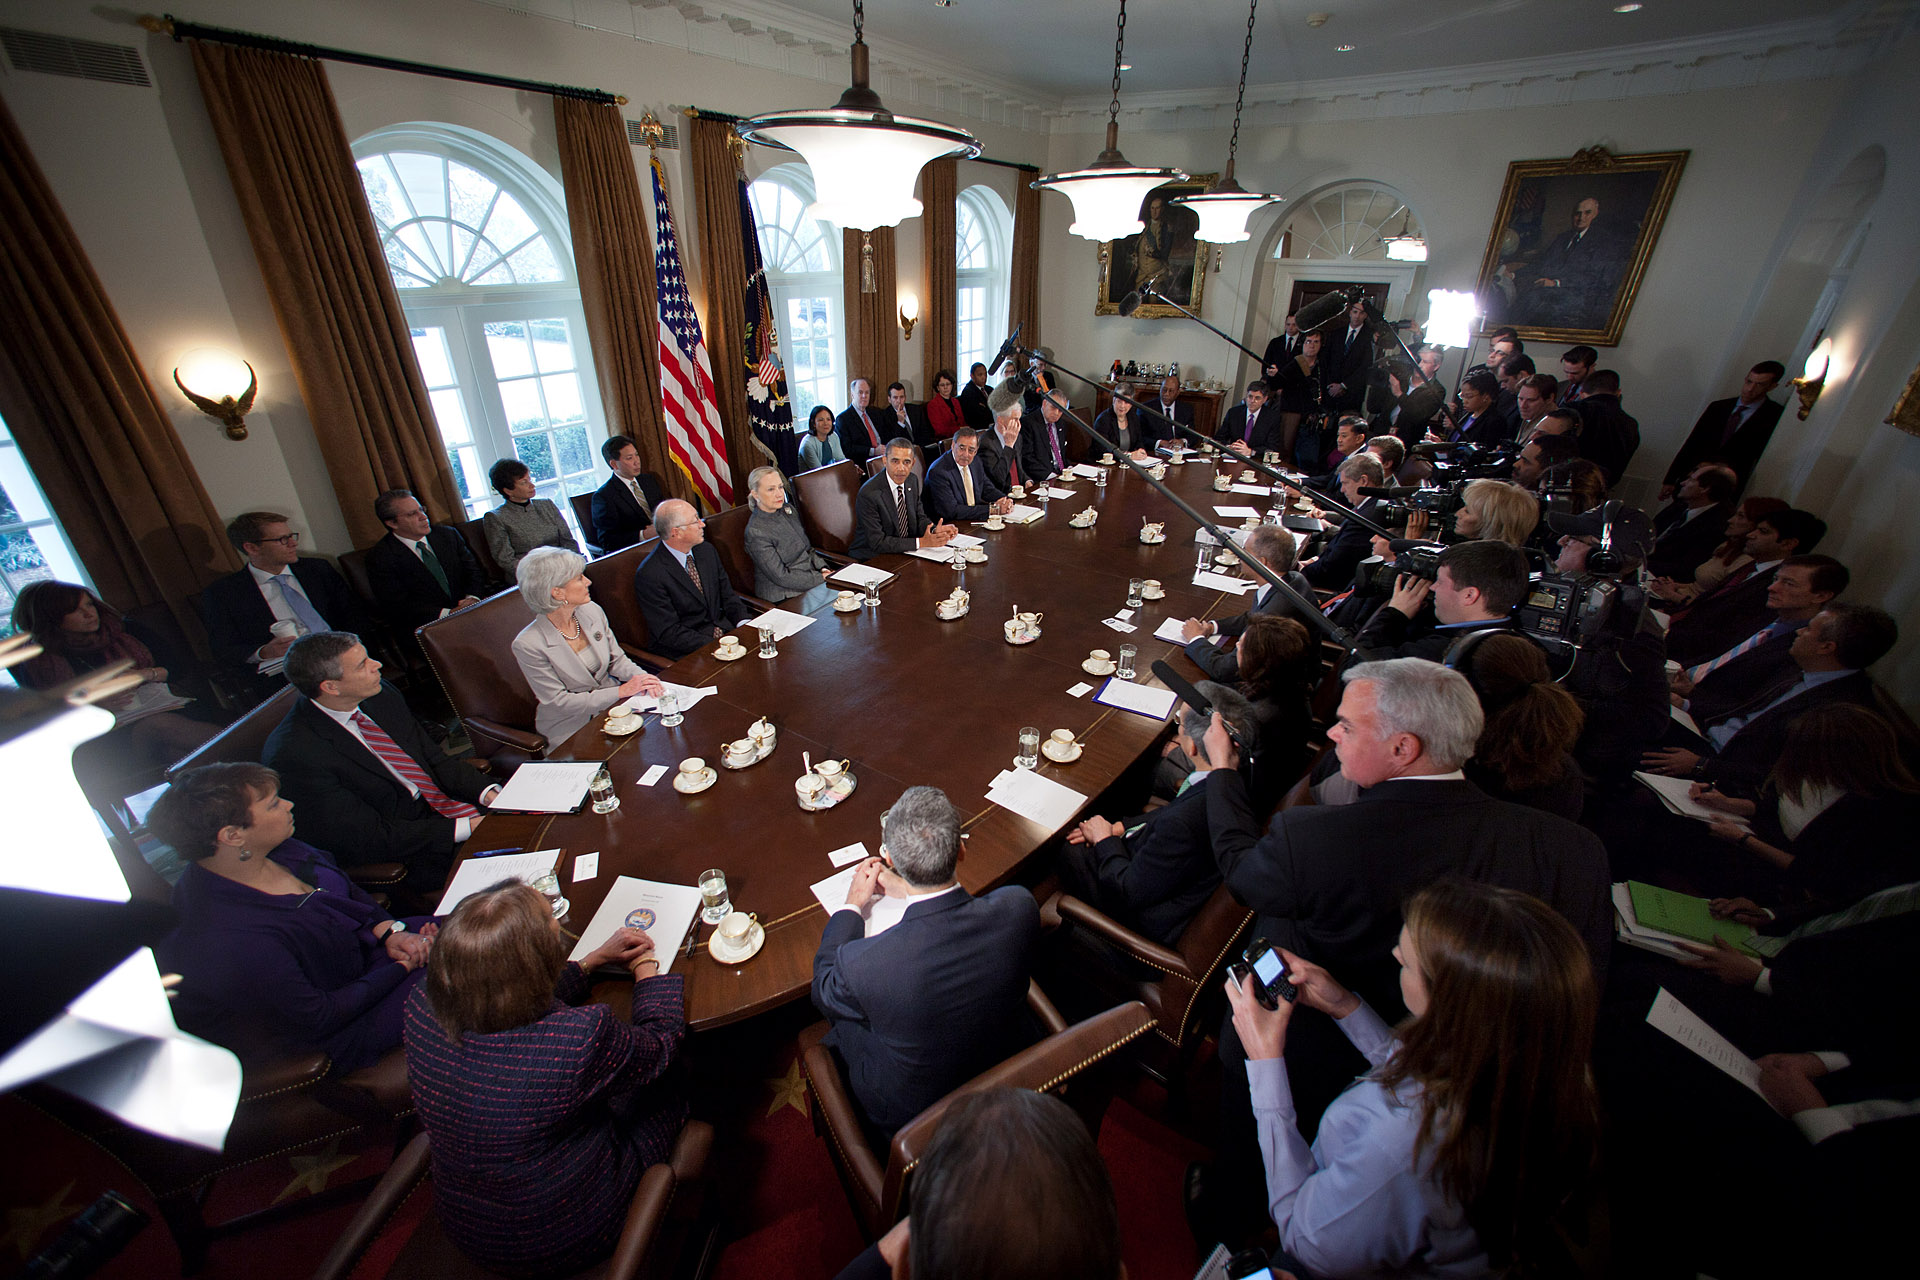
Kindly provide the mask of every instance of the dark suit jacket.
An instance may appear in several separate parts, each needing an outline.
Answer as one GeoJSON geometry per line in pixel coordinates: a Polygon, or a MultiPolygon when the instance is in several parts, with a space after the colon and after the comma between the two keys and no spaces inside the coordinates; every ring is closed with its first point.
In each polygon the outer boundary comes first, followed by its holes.
{"type": "MultiPolygon", "coordinates": [[[[252,672],[248,660],[254,652],[272,640],[273,615],[248,567],[210,583],[202,597],[202,611],[213,655],[220,664],[252,672]]],[[[356,595],[330,563],[315,557],[300,557],[292,567],[292,573],[314,607],[333,629],[360,632],[370,620],[356,595]]]]}
{"type": "Polygon", "coordinates": [[[882,404],[876,424],[881,430],[883,445],[887,440],[904,435],[927,452],[931,452],[939,442],[931,427],[924,404],[910,402],[905,405],[908,421],[904,429],[896,418],[890,405],[882,404]]]}
{"type": "Polygon", "coordinates": [[[1507,424],[1493,407],[1472,418],[1463,418],[1459,424],[1448,431],[1448,438],[1452,441],[1479,444],[1493,444],[1511,438],[1507,430],[1507,424]]]}
{"type": "Polygon", "coordinates": [[[1567,918],[1587,945],[1599,975],[1604,976],[1613,936],[1607,855],[1597,836],[1563,819],[1488,797],[1470,782],[1393,780],[1368,788],[1351,805],[1298,807],[1280,812],[1262,835],[1241,776],[1228,770],[1213,770],[1206,779],[1209,820],[1216,858],[1233,896],[1260,915],[1255,932],[1335,972],[1390,1020],[1403,1008],[1392,956],[1406,897],[1445,876],[1456,875],[1534,894],[1567,918]]]}
{"type": "MultiPolygon", "coordinates": [[[[301,696],[266,741],[261,761],[281,774],[281,793],[296,804],[302,838],[338,851],[347,863],[396,861],[409,864],[409,882],[437,888],[452,861],[455,823],[409,792],[371,751],[309,699],[301,696]]],[[[379,691],[361,704],[361,709],[425,770],[448,796],[474,805],[493,781],[464,762],[449,758],[421,727],[396,688],[383,682],[379,691]]]]}
{"type": "Polygon", "coordinates": [[[713,641],[713,628],[725,628],[755,616],[756,610],[737,596],[713,546],[704,541],[694,546],[690,556],[700,575],[701,589],[696,593],[692,580],[664,544],[657,545],[635,572],[635,594],[650,634],[649,649],[676,659],[713,641]]]}
{"type": "Polygon", "coordinates": [[[426,539],[447,578],[449,587],[443,590],[417,554],[391,532],[367,551],[367,572],[375,599],[393,626],[404,636],[411,637],[415,630],[468,596],[484,598],[498,588],[487,579],[460,531],[446,526],[431,526],[426,539]]]}
{"type": "Polygon", "coordinates": [[[1324,406],[1332,412],[1359,412],[1364,401],[1374,357],[1374,348],[1370,326],[1363,328],[1350,344],[1344,318],[1322,330],[1323,340],[1320,364],[1325,369],[1323,386],[1339,382],[1344,388],[1339,396],[1327,395],[1324,406]]]}
{"type": "MultiPolygon", "coordinates": [[[[634,545],[650,533],[651,510],[643,512],[626,483],[619,476],[610,476],[607,482],[591,496],[591,541],[607,553],[634,545]]],[[[636,479],[650,509],[656,509],[666,497],[657,475],[643,471],[636,479]]]]}
{"type": "Polygon", "coordinates": [[[1696,466],[1705,461],[1723,461],[1737,473],[1744,488],[1771,439],[1783,412],[1783,404],[1766,399],[1748,415],[1730,441],[1723,445],[1720,440],[1738,398],[1729,398],[1709,403],[1668,468],[1663,484],[1676,485],[1696,466]]]}
{"type": "Polygon", "coordinates": [[[924,504],[929,517],[946,521],[981,520],[987,518],[989,505],[1007,494],[988,477],[982,459],[977,455],[969,465],[976,503],[970,506],[966,502],[958,465],[951,453],[943,453],[928,466],[924,491],[924,504]]]}
{"type": "Polygon", "coordinates": [[[966,424],[984,432],[991,430],[993,417],[988,398],[990,388],[984,389],[976,386],[970,381],[960,389],[958,396],[966,424]]]}
{"type": "MultiPolygon", "coordinates": [[[[1695,771],[1695,776],[1735,795],[1752,797],[1778,762],[1792,724],[1806,712],[1820,706],[1850,703],[1872,708],[1875,704],[1873,681],[1864,672],[1857,672],[1820,684],[1753,718],[1731,737],[1719,752],[1704,758],[1695,771]]],[[[1780,692],[1777,688],[1764,691],[1708,722],[1702,722],[1703,730],[1765,705],[1780,692]]]]}
{"type": "Polygon", "coordinates": [[[975,899],[963,889],[909,907],[903,920],[875,938],[865,938],[863,917],[849,910],[830,915],[814,963],[812,1001],[833,1025],[827,1041],[841,1056],[854,1095],[873,1124],[891,1134],[936,1100],[1019,1048],[1032,950],[1039,931],[1039,911],[1029,890],[1013,885],[975,899]]]}
{"type": "Polygon", "coordinates": [[[992,483],[1004,492],[1010,492],[1013,485],[1011,477],[1010,459],[1017,460],[1022,470],[1022,479],[1027,479],[1024,472],[1025,462],[1020,440],[1016,440],[1014,448],[1010,451],[1005,447],[996,431],[989,430],[982,433],[980,440],[980,450],[977,460],[992,483]]]}
{"type": "Polygon", "coordinates": [[[1601,467],[1610,487],[1617,485],[1640,441],[1640,431],[1638,421],[1622,409],[1618,395],[1595,394],[1583,397],[1574,404],[1583,422],[1578,441],[1580,455],[1601,467]]]}
{"type": "Polygon", "coordinates": [[[1284,332],[1274,337],[1267,345],[1262,356],[1262,372],[1264,377],[1266,369],[1280,367],[1288,360],[1299,354],[1305,334],[1297,334],[1290,338],[1284,332]]]}
{"type": "Polygon", "coordinates": [[[1098,907],[1148,937],[1170,946],[1222,881],[1211,853],[1204,777],[1163,807],[1148,814],[1139,829],[1128,836],[1104,838],[1093,847],[1091,861],[1098,888],[1098,907]]]}
{"type": "Polygon", "coordinates": [[[1414,657],[1440,663],[1456,641],[1472,631],[1486,629],[1509,629],[1509,620],[1493,620],[1447,627],[1418,623],[1396,609],[1383,607],[1375,612],[1356,637],[1354,661],[1375,661],[1395,658],[1414,657]]]}
{"type": "Polygon", "coordinates": [[[1325,388],[1331,377],[1323,343],[1323,352],[1311,371],[1303,371],[1297,359],[1290,358],[1281,364],[1279,374],[1270,381],[1277,400],[1277,408],[1286,413],[1309,414],[1327,405],[1325,388]]]}
{"type": "Polygon", "coordinates": [[[1682,582],[1691,582],[1696,569],[1709,558],[1724,539],[1726,526],[1735,509],[1733,502],[1717,503],[1689,519],[1683,519],[1688,508],[1676,499],[1654,516],[1656,542],[1646,561],[1650,572],[1682,582]]]}
{"type": "MultiPolygon", "coordinates": [[[[1269,402],[1264,405],[1254,421],[1251,440],[1246,441],[1255,454],[1279,449],[1282,441],[1281,413],[1277,403],[1269,402]]],[[[1224,446],[1244,439],[1247,427],[1247,406],[1243,401],[1229,410],[1216,432],[1216,440],[1224,446]]]]}
{"type": "Polygon", "coordinates": [[[1776,693],[1800,679],[1801,671],[1789,653],[1794,640],[1794,630],[1787,630],[1717,668],[1697,683],[1688,697],[1688,712],[1697,723],[1715,721],[1750,703],[1758,695],[1776,693]]]}
{"type": "Polygon", "coordinates": [[[1149,402],[1136,402],[1135,412],[1142,415],[1142,421],[1152,423],[1150,429],[1157,434],[1156,439],[1163,442],[1177,439],[1191,447],[1194,442],[1190,437],[1161,420],[1161,415],[1188,428],[1194,427],[1193,404],[1176,400],[1172,406],[1163,406],[1156,396],[1149,402]]]}
{"type": "MultiPolygon", "coordinates": [[[[1339,591],[1351,585],[1355,570],[1362,559],[1370,553],[1372,533],[1355,521],[1347,520],[1335,533],[1315,561],[1302,570],[1303,576],[1316,588],[1339,591]]],[[[1385,505],[1383,499],[1369,499],[1355,510],[1378,524],[1385,505]]]]}
{"type": "MultiPolygon", "coordinates": [[[[874,447],[856,410],[851,406],[836,417],[835,425],[845,456],[850,460],[863,465],[873,452],[874,447]]],[[[883,407],[869,405],[866,412],[883,448],[890,436],[882,415],[883,407]]]]}
{"type": "Polygon", "coordinates": [[[848,556],[865,561],[878,554],[903,554],[913,550],[931,522],[921,498],[921,481],[910,472],[905,482],[908,537],[900,537],[896,531],[896,515],[891,481],[884,471],[879,475],[870,477],[858,491],[855,504],[855,532],[848,549],[848,556]]]}
{"type": "Polygon", "coordinates": [[[1069,448],[1071,426],[1063,416],[1051,429],[1038,411],[1025,416],[1018,444],[1022,451],[1020,465],[1029,482],[1054,476],[1072,464],[1069,448]],[[1056,466],[1052,446],[1052,436],[1057,436],[1063,465],[1056,466]]]}
{"type": "MultiPolygon", "coordinates": [[[[1246,630],[1252,616],[1267,614],[1298,619],[1308,626],[1310,634],[1316,634],[1314,625],[1304,617],[1299,606],[1276,589],[1261,588],[1256,594],[1255,603],[1246,612],[1217,619],[1217,635],[1197,638],[1185,645],[1185,652],[1210,679],[1230,685],[1239,679],[1234,642],[1246,630]]],[[[1290,571],[1284,579],[1309,601],[1315,600],[1313,588],[1298,571],[1290,571]]]]}
{"type": "Polygon", "coordinates": [[[1137,407],[1129,413],[1124,439],[1116,416],[1110,408],[1097,415],[1093,423],[1093,430],[1102,437],[1119,445],[1121,452],[1129,453],[1137,449],[1151,451],[1158,443],[1166,438],[1168,429],[1165,425],[1144,415],[1137,407]]]}
{"type": "Polygon", "coordinates": [[[1752,572],[1736,584],[1731,577],[1696,598],[1684,613],[1674,618],[1666,637],[1667,657],[1686,666],[1694,666],[1727,651],[1768,624],[1774,616],[1766,603],[1766,595],[1776,569],[1752,572]]]}

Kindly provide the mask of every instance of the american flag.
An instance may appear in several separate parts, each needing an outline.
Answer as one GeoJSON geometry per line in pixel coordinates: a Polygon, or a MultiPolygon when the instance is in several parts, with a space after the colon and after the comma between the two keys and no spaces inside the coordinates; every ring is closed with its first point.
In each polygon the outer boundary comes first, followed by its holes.
{"type": "Polygon", "coordinates": [[[651,162],[658,239],[656,261],[662,396],[670,455],[713,511],[732,506],[733,492],[709,359],[699,322],[686,287],[662,166],[656,155],[651,162]]]}

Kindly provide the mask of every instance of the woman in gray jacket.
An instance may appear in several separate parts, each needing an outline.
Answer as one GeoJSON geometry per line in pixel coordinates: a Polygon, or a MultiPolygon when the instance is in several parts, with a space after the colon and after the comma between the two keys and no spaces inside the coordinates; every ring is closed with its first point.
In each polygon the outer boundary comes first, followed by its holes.
{"type": "Polygon", "coordinates": [[[796,510],[788,500],[785,476],[774,466],[761,466],[749,475],[750,513],[745,532],[745,546],[755,568],[755,593],[767,601],[776,603],[799,599],[790,607],[806,614],[829,604],[836,593],[824,582],[833,567],[810,545],[796,510]]]}

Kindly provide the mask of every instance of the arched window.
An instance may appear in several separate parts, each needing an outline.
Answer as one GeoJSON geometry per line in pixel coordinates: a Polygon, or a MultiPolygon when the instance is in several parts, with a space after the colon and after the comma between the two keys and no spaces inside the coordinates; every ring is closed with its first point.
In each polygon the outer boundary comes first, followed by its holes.
{"type": "Polygon", "coordinates": [[[1301,259],[1351,261],[1387,261],[1384,236],[1400,234],[1404,224],[1410,234],[1423,235],[1421,225],[1397,194],[1369,183],[1352,183],[1325,190],[1301,203],[1291,213],[1272,256],[1277,259],[1301,259]]]}
{"type": "Polygon", "coordinates": [[[958,360],[957,376],[964,385],[970,364],[984,360],[998,347],[1009,306],[1011,215],[1001,197],[988,186],[972,186],[959,193],[956,208],[956,269],[958,360]]]}
{"type": "Polygon", "coordinates": [[[353,148],[390,271],[410,323],[414,346],[469,519],[499,504],[485,477],[494,459],[513,456],[528,465],[539,496],[553,500],[570,524],[575,524],[568,497],[593,491],[604,477],[598,447],[606,433],[568,237],[563,196],[554,179],[511,149],[478,133],[448,125],[412,124],[377,131],[356,141],[353,148]]]}
{"type": "Polygon", "coordinates": [[[802,433],[815,404],[826,404],[837,412],[846,402],[843,306],[838,234],[827,224],[806,216],[805,209],[812,200],[811,175],[804,165],[782,165],[768,171],[749,185],[749,198],[758,230],[762,258],[786,370],[796,433],[802,433]]]}
{"type": "Polygon", "coordinates": [[[11,617],[16,596],[22,588],[36,581],[55,580],[93,586],[4,421],[0,418],[0,635],[11,634],[11,617]]]}

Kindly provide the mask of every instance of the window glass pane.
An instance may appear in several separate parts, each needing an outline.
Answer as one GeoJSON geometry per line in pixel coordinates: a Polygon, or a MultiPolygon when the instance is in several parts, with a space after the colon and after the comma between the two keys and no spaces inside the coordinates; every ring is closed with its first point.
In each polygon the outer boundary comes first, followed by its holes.
{"type": "Polygon", "coordinates": [[[555,424],[584,421],[585,412],[578,375],[567,373],[548,376],[539,380],[545,396],[548,415],[555,424]]]}
{"type": "Polygon", "coordinates": [[[499,383],[499,390],[509,429],[515,433],[544,429],[547,425],[547,418],[535,381],[529,379],[499,383]]]}
{"type": "Polygon", "coordinates": [[[52,579],[92,586],[4,423],[0,419],[0,635],[9,634],[11,614],[18,591],[33,581],[52,579]]]}
{"type": "Polygon", "coordinates": [[[435,413],[436,425],[444,443],[450,446],[466,444],[471,441],[472,436],[461,393],[457,388],[444,388],[429,392],[429,397],[435,413]]]}
{"type": "Polygon", "coordinates": [[[426,385],[430,389],[452,386],[456,382],[446,345],[445,329],[437,326],[430,328],[414,328],[410,330],[415,351],[426,385]]]}
{"type": "Polygon", "coordinates": [[[515,437],[513,442],[516,457],[527,465],[537,486],[557,477],[551,440],[544,431],[515,437]]]}
{"type": "Polygon", "coordinates": [[[570,370],[575,367],[574,352],[566,320],[558,318],[529,321],[527,328],[533,345],[537,367],[543,374],[570,370]]]}
{"type": "Polygon", "coordinates": [[[437,156],[414,152],[394,152],[389,157],[401,184],[405,189],[414,217],[444,218],[448,212],[446,197],[446,162],[437,156]]]}
{"type": "Polygon", "coordinates": [[[445,258],[427,231],[429,224],[414,221],[399,228],[394,234],[411,256],[410,269],[431,279],[435,279],[449,273],[445,258]]]}
{"type": "Polygon", "coordinates": [[[485,225],[499,189],[493,181],[466,165],[452,164],[449,171],[449,182],[452,198],[451,217],[470,228],[478,228],[485,225]]]}
{"type": "Polygon", "coordinates": [[[494,203],[491,215],[481,229],[486,236],[497,244],[512,247],[539,235],[538,227],[517,200],[502,192],[494,203]]]}
{"type": "Polygon", "coordinates": [[[496,377],[503,379],[527,376],[535,371],[527,339],[527,326],[520,321],[487,323],[484,328],[491,363],[496,377]]]}
{"type": "Polygon", "coordinates": [[[564,277],[547,242],[543,239],[535,239],[511,255],[508,260],[517,281],[523,283],[535,283],[555,281],[564,277]]]}
{"type": "Polygon", "coordinates": [[[577,425],[558,429],[552,433],[559,468],[565,474],[571,476],[593,470],[597,464],[595,454],[589,443],[586,431],[577,425]]]}

